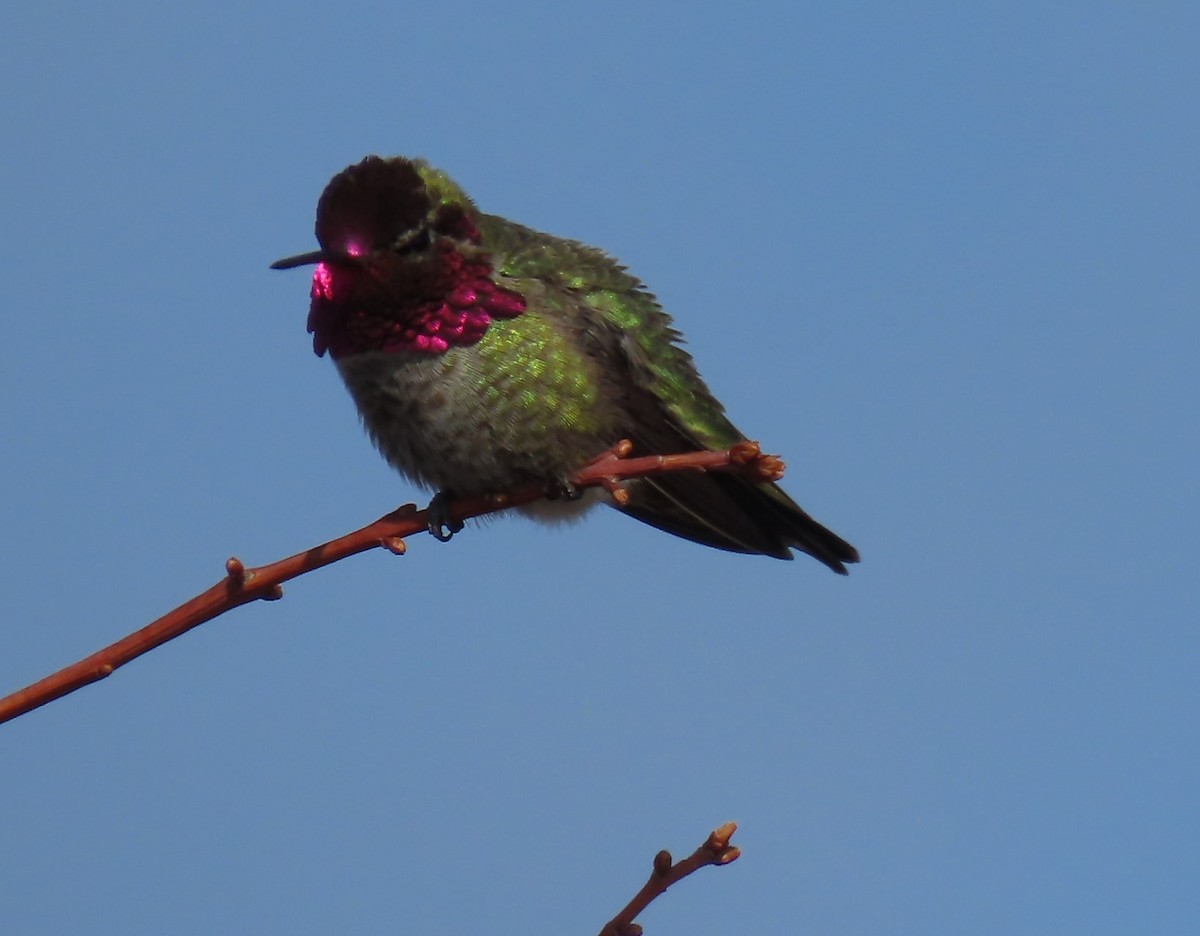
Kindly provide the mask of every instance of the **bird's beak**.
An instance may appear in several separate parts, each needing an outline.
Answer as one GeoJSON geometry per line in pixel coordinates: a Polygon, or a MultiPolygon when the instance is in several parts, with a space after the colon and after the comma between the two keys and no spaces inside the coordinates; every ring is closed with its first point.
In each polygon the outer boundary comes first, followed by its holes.
{"type": "Polygon", "coordinates": [[[300,266],[326,262],[328,258],[324,250],[318,250],[307,253],[281,259],[274,262],[270,265],[270,269],[281,270],[293,269],[300,266]]]}

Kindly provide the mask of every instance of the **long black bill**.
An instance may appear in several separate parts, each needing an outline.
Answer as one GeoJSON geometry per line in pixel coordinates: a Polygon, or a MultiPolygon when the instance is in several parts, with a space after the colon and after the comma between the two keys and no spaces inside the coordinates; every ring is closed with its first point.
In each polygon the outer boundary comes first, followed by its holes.
{"type": "Polygon", "coordinates": [[[269,267],[275,270],[285,270],[307,265],[324,262],[327,258],[324,250],[318,250],[307,253],[281,259],[274,262],[269,267]]]}

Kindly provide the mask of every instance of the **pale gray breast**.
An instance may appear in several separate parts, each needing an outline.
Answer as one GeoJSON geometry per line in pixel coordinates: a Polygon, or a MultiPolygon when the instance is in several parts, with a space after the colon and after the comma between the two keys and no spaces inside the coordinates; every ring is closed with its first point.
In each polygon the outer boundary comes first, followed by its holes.
{"type": "Polygon", "coordinates": [[[442,355],[381,352],[370,352],[338,360],[337,367],[357,406],[365,426],[378,449],[392,466],[413,480],[436,489],[462,488],[462,468],[487,442],[478,435],[481,417],[474,390],[463,386],[462,370],[453,366],[454,352],[442,355]]]}
{"type": "Polygon", "coordinates": [[[461,494],[500,492],[530,480],[540,481],[563,475],[612,444],[612,440],[582,436],[561,437],[529,423],[529,416],[515,418],[514,412],[490,412],[482,403],[477,369],[472,366],[471,349],[453,349],[439,356],[414,353],[372,352],[340,359],[336,364],[375,445],[391,465],[410,479],[436,490],[448,490],[461,494]]]}

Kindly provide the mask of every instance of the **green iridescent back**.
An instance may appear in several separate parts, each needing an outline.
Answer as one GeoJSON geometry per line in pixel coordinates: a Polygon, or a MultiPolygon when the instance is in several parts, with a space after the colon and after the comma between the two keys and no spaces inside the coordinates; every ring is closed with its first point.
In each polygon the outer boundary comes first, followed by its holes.
{"type": "MultiPolygon", "coordinates": [[[[673,419],[677,431],[695,442],[695,448],[724,448],[743,437],[726,417],[722,406],[707,389],[690,355],[679,346],[681,335],[673,328],[671,319],[644,285],[607,254],[575,241],[553,237],[493,215],[482,214],[477,216],[485,250],[491,253],[506,286],[520,292],[533,302],[573,304],[575,314],[586,315],[599,342],[607,342],[628,366],[627,378],[653,394],[673,419]]],[[[521,329],[523,316],[505,326],[521,329]]]]}

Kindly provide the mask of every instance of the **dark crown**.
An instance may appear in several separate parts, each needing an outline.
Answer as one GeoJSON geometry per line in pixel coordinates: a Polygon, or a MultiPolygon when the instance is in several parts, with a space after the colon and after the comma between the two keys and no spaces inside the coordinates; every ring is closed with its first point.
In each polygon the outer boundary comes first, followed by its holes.
{"type": "Polygon", "coordinates": [[[322,249],[341,253],[380,250],[392,245],[427,219],[431,206],[423,180],[411,161],[401,157],[387,158],[369,156],[335,176],[324,190],[317,207],[315,234],[322,249]]]}

